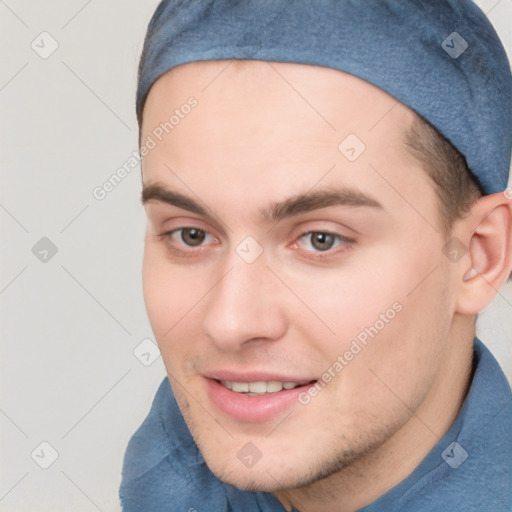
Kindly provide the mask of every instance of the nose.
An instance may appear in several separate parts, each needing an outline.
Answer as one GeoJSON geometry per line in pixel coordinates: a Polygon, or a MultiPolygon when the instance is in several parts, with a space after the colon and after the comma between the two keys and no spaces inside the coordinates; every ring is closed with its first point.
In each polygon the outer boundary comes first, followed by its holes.
{"type": "Polygon", "coordinates": [[[222,350],[237,351],[256,341],[272,341],[281,338],[287,330],[287,321],[283,302],[280,298],[281,292],[278,281],[267,267],[262,257],[252,263],[247,263],[236,254],[230,260],[228,269],[216,284],[208,295],[208,299],[205,305],[207,311],[203,317],[203,329],[207,336],[222,350]]]}

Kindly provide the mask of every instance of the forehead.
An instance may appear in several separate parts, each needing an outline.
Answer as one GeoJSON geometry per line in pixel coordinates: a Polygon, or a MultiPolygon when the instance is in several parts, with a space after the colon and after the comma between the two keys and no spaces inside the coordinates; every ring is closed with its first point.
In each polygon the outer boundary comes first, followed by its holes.
{"type": "MultiPolygon", "coordinates": [[[[320,126],[333,132],[350,127],[354,130],[372,131],[386,118],[385,124],[388,129],[390,125],[403,126],[410,123],[414,114],[410,109],[379,88],[350,74],[324,67],[293,63],[284,63],[244,60],[197,61],[178,66],[160,77],[151,88],[146,101],[143,118],[143,130],[148,130],[148,117],[161,112],[165,119],[165,109],[193,95],[200,101],[202,112],[212,114],[219,110],[226,112],[229,106],[244,106],[245,124],[256,121],[261,125],[264,120],[269,124],[300,119],[311,120],[307,134],[312,135],[314,129],[320,126]]],[[[378,130],[382,136],[386,130],[378,130]]]]}
{"type": "Polygon", "coordinates": [[[273,195],[276,200],[309,189],[321,180],[323,185],[342,184],[361,191],[370,188],[379,193],[393,193],[385,189],[382,175],[404,194],[419,185],[413,180],[425,182],[426,178],[405,148],[404,133],[411,126],[415,113],[380,89],[354,76],[327,68],[300,64],[253,61],[201,61],[178,66],[158,79],[152,87],[145,104],[141,134],[142,143],[168,122],[171,115],[179,113],[179,122],[161,135],[161,139],[143,160],[143,179],[146,184],[157,181],[170,184],[183,191],[188,187],[207,195],[214,189],[217,193],[217,201],[246,194],[249,203],[273,195]],[[191,98],[198,104],[193,108],[180,110],[191,98]]]}

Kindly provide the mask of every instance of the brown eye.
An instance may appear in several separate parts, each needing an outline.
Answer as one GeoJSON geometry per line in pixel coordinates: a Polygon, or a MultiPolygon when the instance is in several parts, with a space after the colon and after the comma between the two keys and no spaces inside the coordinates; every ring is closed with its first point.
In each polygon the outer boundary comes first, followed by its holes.
{"type": "Polygon", "coordinates": [[[325,251],[330,249],[333,247],[335,240],[335,236],[328,233],[318,232],[312,232],[308,235],[310,236],[311,244],[316,250],[321,251],[325,251]]]}
{"type": "Polygon", "coordinates": [[[304,252],[309,253],[309,256],[313,258],[323,258],[334,257],[344,251],[350,249],[355,242],[355,240],[334,232],[324,231],[306,231],[300,236],[297,244],[298,248],[304,252]]]}
{"type": "Polygon", "coordinates": [[[184,243],[189,246],[194,247],[199,245],[205,240],[206,236],[205,231],[194,228],[183,228],[179,231],[181,231],[181,238],[184,243]]]}

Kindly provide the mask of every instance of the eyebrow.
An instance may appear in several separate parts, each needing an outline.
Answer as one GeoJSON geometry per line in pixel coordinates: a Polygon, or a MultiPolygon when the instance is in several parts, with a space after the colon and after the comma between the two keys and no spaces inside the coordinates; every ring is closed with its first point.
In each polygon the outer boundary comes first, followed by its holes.
{"type": "MultiPolygon", "coordinates": [[[[264,208],[260,212],[263,219],[268,222],[276,222],[286,218],[323,208],[334,206],[360,207],[383,208],[381,204],[374,198],[354,189],[347,188],[319,190],[298,194],[282,201],[274,203],[264,208]]],[[[202,216],[211,217],[206,208],[194,199],[175,191],[170,190],[159,183],[154,183],[143,187],[141,200],[143,205],[151,201],[157,201],[183,209],[202,216]]]]}
{"type": "Polygon", "coordinates": [[[264,219],[268,221],[276,222],[288,217],[293,216],[323,208],[334,206],[361,207],[383,208],[381,204],[375,199],[363,193],[353,189],[347,188],[329,189],[306,192],[289,198],[283,201],[271,205],[262,211],[264,219]]]}
{"type": "Polygon", "coordinates": [[[143,187],[141,198],[141,201],[143,205],[151,201],[156,201],[178,207],[199,215],[208,216],[207,210],[196,201],[178,192],[172,191],[168,189],[159,183],[154,183],[143,187]]]}

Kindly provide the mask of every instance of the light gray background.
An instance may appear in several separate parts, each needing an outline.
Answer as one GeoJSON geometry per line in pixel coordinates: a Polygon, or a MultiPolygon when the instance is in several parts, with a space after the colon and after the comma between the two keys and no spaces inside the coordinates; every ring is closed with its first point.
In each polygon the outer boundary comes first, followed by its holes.
{"type": "MultiPolygon", "coordinates": [[[[0,283],[2,350],[0,362],[0,511],[119,511],[117,494],[123,453],[130,436],[146,415],[159,382],[165,375],[163,363],[149,340],[153,336],[144,310],[141,283],[141,267],[145,221],[140,201],[140,168],[134,169],[102,202],[93,197],[92,190],[107,180],[137,150],[137,128],[134,110],[137,64],[147,23],[158,1],[107,0],[0,0],[0,120],[2,184],[0,198],[2,255],[0,283]],[[59,251],[44,263],[31,251],[40,238],[47,236],[59,251]],[[31,46],[32,42],[39,53],[51,50],[52,39],[40,34],[46,30],[59,45],[55,52],[44,60],[31,46]],[[52,463],[52,448],[40,444],[47,441],[59,456],[47,470],[40,467],[52,463]]],[[[512,381],[512,285],[508,284],[481,317],[478,333],[494,351],[512,381]]],[[[512,55],[512,0],[481,0],[477,2],[489,16],[512,55]]]]}

